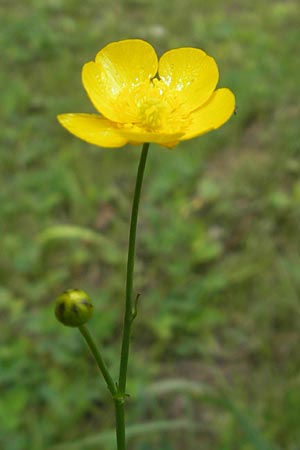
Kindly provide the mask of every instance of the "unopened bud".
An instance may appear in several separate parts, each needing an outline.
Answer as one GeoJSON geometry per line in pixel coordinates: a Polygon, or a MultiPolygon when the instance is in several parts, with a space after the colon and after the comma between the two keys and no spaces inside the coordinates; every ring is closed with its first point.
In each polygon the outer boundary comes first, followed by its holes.
{"type": "Polygon", "coordinates": [[[78,327],[82,325],[88,321],[92,315],[93,311],[93,306],[90,298],[84,291],[76,289],[69,289],[58,296],[56,300],[55,311],[56,318],[62,323],[67,326],[74,327],[78,327]]]}

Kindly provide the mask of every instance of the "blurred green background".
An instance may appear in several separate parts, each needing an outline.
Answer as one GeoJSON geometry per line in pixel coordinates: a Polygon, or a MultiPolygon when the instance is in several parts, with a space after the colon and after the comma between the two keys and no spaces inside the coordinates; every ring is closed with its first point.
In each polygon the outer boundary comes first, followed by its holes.
{"type": "Polygon", "coordinates": [[[152,145],[146,172],[139,225],[135,288],[142,292],[139,315],[134,327],[128,393],[129,446],[131,450],[242,450],[299,449],[300,435],[300,307],[299,303],[300,283],[300,129],[299,125],[300,17],[299,1],[261,0],[185,0],[127,0],[123,1],[79,0],[2,0],[0,8],[1,72],[0,230],[1,234],[0,267],[0,448],[4,450],[114,450],[114,416],[106,390],[77,331],[60,326],[53,317],[53,300],[62,290],[72,287],[84,289],[94,298],[95,314],[89,326],[101,344],[112,373],[117,375],[129,215],[139,151],[138,146],[108,151],[86,144],[65,132],[56,122],[56,113],[94,111],[81,85],[80,74],[83,63],[93,59],[97,51],[110,41],[135,37],[150,41],[159,54],[173,47],[192,46],[202,48],[217,59],[220,71],[219,86],[230,87],[237,96],[238,114],[218,131],[179,145],[173,152],[152,145]]]}

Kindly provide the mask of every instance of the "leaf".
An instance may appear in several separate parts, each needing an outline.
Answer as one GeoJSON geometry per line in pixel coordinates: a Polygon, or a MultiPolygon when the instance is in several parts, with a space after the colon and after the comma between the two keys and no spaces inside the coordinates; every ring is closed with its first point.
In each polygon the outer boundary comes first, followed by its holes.
{"type": "Polygon", "coordinates": [[[70,225],[57,225],[45,229],[45,230],[38,235],[38,240],[43,249],[55,242],[68,242],[79,241],[86,244],[96,246],[107,262],[114,264],[123,261],[124,255],[120,251],[113,241],[108,239],[99,233],[88,228],[70,225]]]}
{"type": "MultiPolygon", "coordinates": [[[[199,429],[199,425],[187,420],[168,420],[164,421],[158,421],[128,426],[126,432],[128,438],[134,437],[140,435],[182,430],[195,430],[199,429]]],[[[110,430],[98,434],[92,435],[78,441],[71,443],[62,443],[50,448],[49,450],[94,450],[96,446],[101,445],[105,446],[106,450],[108,445],[115,442],[115,430],[110,430]]]]}
{"type": "Polygon", "coordinates": [[[195,398],[201,398],[202,401],[220,406],[230,411],[239,425],[245,437],[255,450],[280,450],[279,447],[267,440],[260,431],[253,423],[250,419],[247,413],[243,412],[228,396],[223,390],[223,392],[219,391],[213,392],[209,386],[182,379],[169,379],[152,384],[147,391],[148,395],[157,396],[168,394],[180,393],[187,394],[195,398]]]}
{"type": "Polygon", "coordinates": [[[62,240],[79,240],[84,241],[88,243],[100,245],[103,244],[104,238],[99,234],[87,228],[77,226],[69,225],[56,225],[58,226],[53,226],[46,229],[41,233],[39,234],[38,239],[41,244],[45,246],[53,241],[62,240]]]}
{"type": "Polygon", "coordinates": [[[256,450],[279,450],[279,448],[265,438],[261,432],[253,423],[250,419],[248,415],[239,408],[230,399],[226,397],[224,403],[225,406],[227,406],[228,410],[232,413],[244,434],[248,441],[252,446],[256,450]]]}

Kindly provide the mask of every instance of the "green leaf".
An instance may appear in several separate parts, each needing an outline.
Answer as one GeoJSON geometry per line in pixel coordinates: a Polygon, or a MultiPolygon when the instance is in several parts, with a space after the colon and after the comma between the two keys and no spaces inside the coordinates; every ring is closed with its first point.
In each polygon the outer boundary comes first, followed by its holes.
{"type": "MultiPolygon", "coordinates": [[[[143,423],[127,427],[127,437],[129,438],[141,435],[159,433],[180,430],[195,430],[199,429],[199,425],[187,420],[167,420],[165,421],[159,421],[143,423]]],[[[63,443],[50,448],[49,450],[93,450],[99,445],[106,449],[111,448],[109,444],[113,444],[114,449],[115,435],[115,430],[110,430],[93,435],[72,443],[63,443]]]]}

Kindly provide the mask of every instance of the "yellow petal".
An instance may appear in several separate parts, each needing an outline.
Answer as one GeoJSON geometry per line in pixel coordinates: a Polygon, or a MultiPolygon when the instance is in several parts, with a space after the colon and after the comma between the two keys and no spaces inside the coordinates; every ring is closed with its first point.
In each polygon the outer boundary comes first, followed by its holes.
{"type": "Polygon", "coordinates": [[[105,47],[97,54],[95,62],[89,62],[83,66],[82,75],[83,84],[92,102],[97,110],[105,117],[113,121],[122,123],[131,122],[135,122],[137,113],[134,95],[134,92],[139,85],[144,84],[154,77],[157,71],[158,63],[156,54],[152,46],[146,42],[137,39],[115,42],[110,44],[105,47]]]}
{"type": "Polygon", "coordinates": [[[79,113],[75,114],[72,113],[68,114],[62,114],[56,117],[61,125],[74,135],[87,142],[98,146],[111,148],[124,146],[128,142],[126,138],[118,133],[118,130],[114,124],[106,119],[97,115],[89,114],[81,114],[79,113]]]}
{"type": "Polygon", "coordinates": [[[218,69],[215,60],[200,49],[192,48],[179,48],[167,52],[160,57],[158,71],[160,79],[168,86],[168,95],[172,96],[174,103],[177,103],[177,107],[183,114],[187,114],[201,106],[210,97],[216,86],[218,81],[218,69]]]}
{"type": "Polygon", "coordinates": [[[235,105],[235,98],[232,92],[226,88],[222,88],[215,91],[205,105],[190,114],[188,118],[189,123],[186,128],[184,136],[179,139],[181,140],[186,140],[218,128],[221,126],[230,118],[234,111],[235,105]]]}
{"type": "Polygon", "coordinates": [[[171,148],[178,144],[179,141],[183,134],[182,132],[171,133],[155,132],[151,132],[144,130],[141,128],[136,126],[128,127],[121,127],[119,131],[129,143],[134,144],[141,144],[146,142],[159,144],[166,147],[171,148]]]}

